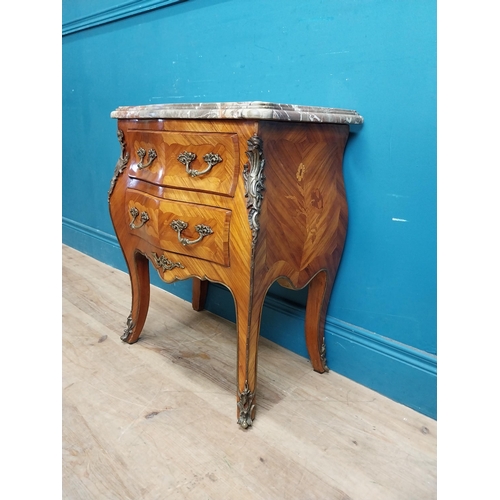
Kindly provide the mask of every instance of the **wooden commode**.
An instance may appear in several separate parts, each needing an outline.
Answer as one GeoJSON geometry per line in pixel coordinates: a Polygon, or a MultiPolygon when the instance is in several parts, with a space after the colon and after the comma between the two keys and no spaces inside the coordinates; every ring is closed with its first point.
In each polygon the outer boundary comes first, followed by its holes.
{"type": "Polygon", "coordinates": [[[203,310],[209,280],[229,287],[235,301],[237,337],[237,421],[244,428],[250,427],[255,416],[255,396],[257,372],[257,351],[262,309],[266,292],[274,281],[297,290],[309,284],[305,324],[306,344],[314,371],[327,371],[323,331],[329,299],[345,241],[347,222],[347,206],[342,170],[342,160],[351,125],[360,125],[364,119],[354,111],[259,102],[176,104],[120,107],[110,115],[118,120],[118,137],[121,147],[108,195],[111,218],[129,270],[132,293],[132,305],[122,340],[132,344],[138,340],[146,319],[149,303],[149,261],[166,283],[193,277],[193,309],[203,310]]]}

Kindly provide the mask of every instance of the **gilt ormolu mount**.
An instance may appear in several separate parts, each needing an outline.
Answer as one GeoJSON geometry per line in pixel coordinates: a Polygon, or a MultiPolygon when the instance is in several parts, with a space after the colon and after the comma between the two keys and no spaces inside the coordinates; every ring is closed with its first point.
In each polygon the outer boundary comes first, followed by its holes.
{"type": "Polygon", "coordinates": [[[324,337],[325,315],[344,244],[347,225],[347,208],[342,171],[343,154],[351,125],[361,125],[362,117],[353,111],[257,102],[238,103],[176,104],[119,108],[110,115],[118,120],[118,134],[121,150],[108,193],[111,218],[129,270],[132,292],[132,305],[122,340],[132,344],[138,340],[145,322],[149,305],[149,261],[166,283],[193,277],[193,308],[203,309],[207,280],[222,283],[230,289],[235,299],[237,338],[237,421],[243,429],[251,426],[256,416],[257,350],[263,302],[269,286],[276,280],[298,290],[309,285],[305,326],[306,343],[313,369],[321,373],[327,370],[324,337]]]}

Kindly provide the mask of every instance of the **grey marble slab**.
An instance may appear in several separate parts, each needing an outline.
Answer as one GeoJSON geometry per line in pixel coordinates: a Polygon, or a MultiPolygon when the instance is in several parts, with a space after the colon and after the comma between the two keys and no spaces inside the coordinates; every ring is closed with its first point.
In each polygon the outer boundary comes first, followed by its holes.
{"type": "Polygon", "coordinates": [[[274,103],[257,101],[244,102],[193,103],[189,104],[160,104],[137,106],[121,106],[111,113],[111,118],[123,119],[249,119],[302,122],[335,123],[353,125],[362,125],[363,117],[353,110],[274,103]]]}

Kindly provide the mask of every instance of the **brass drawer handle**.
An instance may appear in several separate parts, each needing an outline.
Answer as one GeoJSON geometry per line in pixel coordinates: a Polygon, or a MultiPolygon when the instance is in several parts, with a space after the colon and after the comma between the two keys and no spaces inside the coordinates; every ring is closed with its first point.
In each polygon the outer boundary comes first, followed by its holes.
{"type": "Polygon", "coordinates": [[[181,220],[174,220],[169,224],[173,230],[177,232],[179,242],[184,246],[189,245],[195,244],[201,241],[204,237],[213,233],[212,227],[202,224],[196,225],[195,230],[200,236],[195,240],[189,240],[181,236],[181,232],[188,227],[188,223],[181,220]]]}
{"type": "Polygon", "coordinates": [[[178,155],[178,161],[186,166],[186,172],[192,177],[196,177],[208,173],[212,168],[212,167],[221,162],[222,162],[222,158],[217,154],[211,152],[204,155],[203,159],[208,164],[207,168],[201,171],[189,168],[191,163],[197,157],[195,153],[185,151],[178,155]]]}
{"type": "Polygon", "coordinates": [[[130,213],[133,218],[129,225],[133,229],[137,229],[141,227],[149,220],[149,216],[146,211],[141,212],[140,214],[140,218],[141,222],[140,225],[135,225],[135,221],[139,214],[139,210],[135,207],[130,208],[130,213]]]}
{"type": "Polygon", "coordinates": [[[146,155],[146,151],[142,148],[141,148],[137,150],[137,154],[139,157],[141,161],[139,162],[137,166],[140,169],[148,168],[157,157],[157,152],[153,149],[149,149],[148,154],[147,152],[149,162],[145,164],[142,163],[146,155]]]}

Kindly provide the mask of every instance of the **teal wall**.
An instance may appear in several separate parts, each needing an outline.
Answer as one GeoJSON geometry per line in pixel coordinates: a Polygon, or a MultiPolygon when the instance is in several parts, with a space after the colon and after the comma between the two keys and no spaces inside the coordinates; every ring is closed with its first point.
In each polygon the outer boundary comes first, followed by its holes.
{"type": "MultiPolygon", "coordinates": [[[[108,116],[117,106],[156,103],[258,100],[354,109],[366,119],[362,129],[352,134],[345,153],[344,172],[349,208],[349,222],[346,246],[329,307],[326,328],[327,357],[330,368],[420,412],[436,417],[436,0],[293,0],[273,1],[265,0],[105,1],[63,0],[63,154],[63,242],[115,267],[126,270],[108,215],[107,191],[120,150],[116,135],[116,122],[108,116]]],[[[306,291],[291,292],[274,285],[266,301],[261,335],[307,357],[303,331],[306,291]]],[[[234,320],[232,297],[223,287],[210,284],[207,309],[234,320]]],[[[165,286],[152,272],[155,284],[190,300],[190,281],[165,286]]]]}

